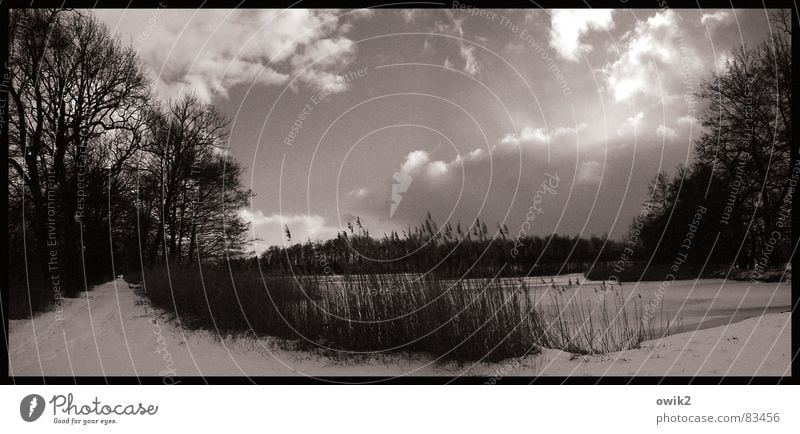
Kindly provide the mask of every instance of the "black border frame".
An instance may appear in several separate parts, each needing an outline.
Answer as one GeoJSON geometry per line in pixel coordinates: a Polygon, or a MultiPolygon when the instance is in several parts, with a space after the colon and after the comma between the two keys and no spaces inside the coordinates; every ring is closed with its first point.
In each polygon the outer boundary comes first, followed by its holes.
{"type": "MultiPolygon", "coordinates": [[[[0,274],[0,301],[4,330],[0,363],[0,384],[13,385],[154,385],[163,384],[214,385],[224,384],[235,385],[257,384],[264,385],[349,384],[435,385],[444,384],[486,384],[490,377],[465,376],[458,377],[428,376],[377,377],[372,376],[298,377],[279,376],[259,377],[235,376],[174,376],[168,384],[160,377],[113,376],[109,377],[54,377],[10,376],[8,336],[8,280],[9,274],[7,253],[8,233],[2,233],[2,270],[0,274]]],[[[8,71],[9,39],[9,10],[17,8],[70,7],[79,8],[155,8],[166,2],[169,8],[398,8],[406,7],[423,8],[452,8],[453,0],[406,1],[402,0],[273,0],[266,2],[247,0],[125,0],[117,2],[94,0],[0,0],[0,58],[2,62],[2,82],[0,86],[0,106],[2,115],[0,133],[0,142],[7,144],[8,99],[6,83],[8,71]]],[[[506,377],[495,379],[494,384],[644,385],[771,385],[800,384],[800,321],[793,316],[791,330],[791,375],[783,377],[767,376],[760,377],[658,376],[625,377],[621,376],[587,377],[506,377]]],[[[798,6],[791,0],[763,0],[759,2],[741,0],[496,0],[458,0],[459,4],[489,8],[607,8],[640,9],[679,8],[722,8],[785,8],[792,10],[792,57],[798,53],[798,6]]],[[[792,160],[798,159],[798,128],[793,128],[792,160]]],[[[800,302],[800,295],[792,282],[792,315],[800,302]]],[[[1,146],[0,159],[7,161],[8,146],[1,146]]],[[[792,216],[796,215],[800,206],[796,200],[797,193],[793,199],[792,216]]],[[[9,165],[1,164],[0,174],[7,179],[9,165]]],[[[0,220],[2,227],[7,227],[8,213],[2,213],[0,220]]],[[[797,244],[799,231],[792,230],[792,243],[797,244]]],[[[799,77],[797,62],[792,65],[794,78],[799,77]]],[[[791,109],[796,113],[798,105],[796,98],[791,109]]],[[[3,189],[2,194],[7,204],[7,190],[3,189]]],[[[792,263],[795,267],[798,261],[794,256],[792,263]]]]}

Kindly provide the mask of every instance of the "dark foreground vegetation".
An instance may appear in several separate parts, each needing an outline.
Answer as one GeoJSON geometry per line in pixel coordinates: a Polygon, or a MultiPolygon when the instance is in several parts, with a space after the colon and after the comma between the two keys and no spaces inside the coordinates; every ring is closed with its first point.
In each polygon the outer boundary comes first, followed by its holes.
{"type": "Polygon", "coordinates": [[[9,98],[2,99],[8,108],[9,159],[8,207],[9,307],[11,318],[28,317],[64,297],[71,297],[121,273],[166,260],[180,262],[196,256],[216,261],[243,253],[247,226],[238,215],[251,193],[241,186],[242,166],[224,152],[228,122],[210,105],[190,96],[170,101],[161,101],[152,93],[149,79],[135,50],[114,38],[89,10],[11,9],[8,33],[11,37],[9,98]]]}
{"type": "MultiPolygon", "coordinates": [[[[153,306],[175,313],[174,318],[181,326],[210,330],[221,335],[251,333],[262,336],[275,336],[294,342],[301,348],[320,349],[332,353],[421,352],[443,360],[491,362],[538,353],[543,346],[583,354],[599,353],[635,348],[643,340],[659,336],[654,325],[643,319],[643,304],[637,297],[626,302],[620,293],[603,300],[591,311],[585,301],[560,295],[569,288],[547,285],[535,287],[519,283],[509,285],[497,279],[446,280],[415,274],[341,276],[334,279],[316,276],[287,277],[273,276],[262,277],[258,269],[207,268],[201,274],[196,267],[158,267],[145,271],[140,294],[149,298],[153,306]]],[[[132,282],[138,282],[140,276],[126,276],[132,282]]]]}

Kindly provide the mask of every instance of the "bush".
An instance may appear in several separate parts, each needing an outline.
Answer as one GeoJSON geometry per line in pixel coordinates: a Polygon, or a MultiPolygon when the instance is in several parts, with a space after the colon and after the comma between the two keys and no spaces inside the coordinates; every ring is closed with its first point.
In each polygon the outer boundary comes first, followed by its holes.
{"type": "Polygon", "coordinates": [[[590,313],[572,310],[570,318],[560,312],[545,312],[536,302],[532,291],[525,287],[503,284],[497,279],[445,280],[413,274],[330,276],[262,276],[258,269],[230,270],[225,267],[214,266],[201,269],[181,267],[157,267],[145,271],[141,295],[148,297],[152,305],[170,311],[184,327],[213,330],[222,335],[250,332],[292,340],[304,348],[315,348],[345,353],[420,352],[445,360],[493,362],[508,358],[538,353],[542,346],[586,354],[636,347],[645,335],[638,324],[611,320],[607,317],[592,318],[590,313]]]}

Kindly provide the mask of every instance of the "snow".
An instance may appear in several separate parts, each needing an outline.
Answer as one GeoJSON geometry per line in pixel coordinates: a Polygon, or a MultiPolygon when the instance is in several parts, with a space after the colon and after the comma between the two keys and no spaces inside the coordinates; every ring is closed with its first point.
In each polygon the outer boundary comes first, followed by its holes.
{"type": "MultiPolygon", "coordinates": [[[[31,319],[10,321],[10,376],[162,376],[165,382],[172,382],[175,376],[249,376],[296,375],[319,376],[387,376],[443,375],[448,376],[477,375],[489,377],[551,375],[562,376],[582,375],[597,376],[609,375],[682,376],[709,375],[715,376],[790,375],[791,356],[790,335],[790,313],[771,313],[742,320],[741,316],[729,315],[723,325],[670,336],[659,340],[647,341],[638,349],[590,357],[578,356],[546,348],[542,354],[507,360],[493,364],[480,363],[468,364],[443,363],[422,355],[387,354],[370,357],[332,357],[312,352],[292,350],[278,340],[249,337],[220,337],[210,332],[186,331],[153,308],[120,279],[99,286],[77,298],[64,300],[62,313],[48,312],[31,319]]],[[[708,286],[716,290],[719,282],[713,281],[708,286]]]]}

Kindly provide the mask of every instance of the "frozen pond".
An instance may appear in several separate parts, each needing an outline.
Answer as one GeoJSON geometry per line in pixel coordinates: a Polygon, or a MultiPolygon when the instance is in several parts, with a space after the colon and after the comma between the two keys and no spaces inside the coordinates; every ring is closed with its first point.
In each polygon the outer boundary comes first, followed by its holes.
{"type": "MultiPolygon", "coordinates": [[[[575,308],[583,309],[594,317],[601,315],[604,308],[612,318],[620,312],[619,306],[625,305],[631,322],[635,311],[644,312],[649,327],[658,332],[671,323],[671,333],[690,331],[714,327],[770,313],[791,311],[791,282],[755,282],[718,279],[679,280],[664,283],[651,281],[633,282],[612,285],[607,282],[586,280],[581,273],[568,275],[498,279],[504,287],[529,292],[538,304],[550,312],[555,308],[569,306],[565,311],[575,308]]],[[[326,279],[329,285],[337,286],[339,276],[331,276],[326,279]]],[[[480,285],[483,279],[473,279],[468,284],[480,285]]]]}

